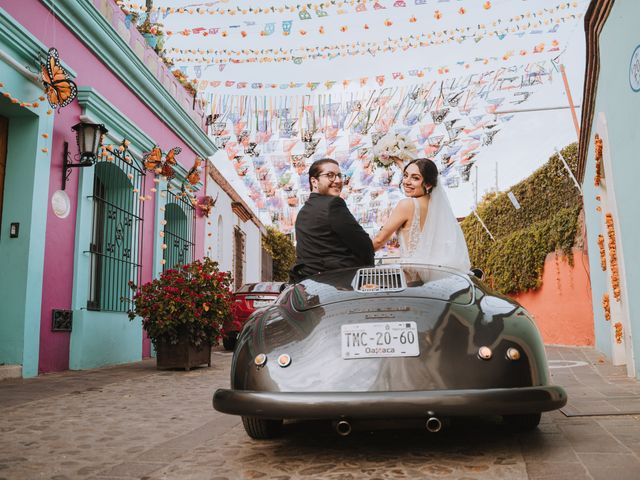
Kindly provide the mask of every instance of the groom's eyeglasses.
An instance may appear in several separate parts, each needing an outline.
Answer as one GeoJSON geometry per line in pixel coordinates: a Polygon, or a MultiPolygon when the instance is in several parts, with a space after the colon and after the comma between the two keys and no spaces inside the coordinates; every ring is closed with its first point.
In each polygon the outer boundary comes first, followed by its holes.
{"type": "Polygon", "coordinates": [[[322,173],[318,175],[318,177],[322,176],[326,176],[329,181],[332,182],[337,178],[341,180],[343,179],[343,174],[341,173],[327,172],[329,173],[322,173]]]}

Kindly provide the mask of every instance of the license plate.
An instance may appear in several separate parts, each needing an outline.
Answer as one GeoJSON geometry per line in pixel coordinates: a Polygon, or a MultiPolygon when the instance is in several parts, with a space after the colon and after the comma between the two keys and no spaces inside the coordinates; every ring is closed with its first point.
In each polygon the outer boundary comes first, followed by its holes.
{"type": "Polygon", "coordinates": [[[273,302],[273,300],[254,300],[253,303],[254,307],[257,308],[261,308],[272,304],[273,302]]]}
{"type": "Polygon", "coordinates": [[[419,355],[419,348],[416,322],[380,322],[376,323],[364,323],[341,325],[341,350],[343,359],[381,357],[410,357],[419,355]]]}

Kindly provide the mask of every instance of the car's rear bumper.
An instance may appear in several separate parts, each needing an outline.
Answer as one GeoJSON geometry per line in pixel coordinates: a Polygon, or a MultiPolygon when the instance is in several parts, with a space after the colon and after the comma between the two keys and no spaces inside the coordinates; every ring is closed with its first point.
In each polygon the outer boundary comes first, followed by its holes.
{"type": "Polygon", "coordinates": [[[551,385],[518,388],[427,391],[375,392],[264,392],[218,389],[213,395],[213,405],[216,410],[229,414],[276,419],[325,419],[348,418],[354,419],[397,418],[419,418],[427,416],[429,411],[441,416],[493,415],[535,413],[559,409],[567,403],[567,394],[562,387],[551,385]]]}

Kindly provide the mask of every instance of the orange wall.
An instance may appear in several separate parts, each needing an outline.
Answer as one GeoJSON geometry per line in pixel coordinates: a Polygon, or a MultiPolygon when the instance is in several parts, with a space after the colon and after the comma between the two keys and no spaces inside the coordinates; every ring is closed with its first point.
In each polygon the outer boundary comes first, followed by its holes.
{"type": "Polygon", "coordinates": [[[570,267],[564,255],[557,253],[550,253],[545,260],[541,289],[518,294],[510,296],[521,304],[532,314],[546,344],[571,345],[579,346],[594,345],[594,321],[589,276],[587,251],[577,248],[573,248],[574,266],[570,267]]]}

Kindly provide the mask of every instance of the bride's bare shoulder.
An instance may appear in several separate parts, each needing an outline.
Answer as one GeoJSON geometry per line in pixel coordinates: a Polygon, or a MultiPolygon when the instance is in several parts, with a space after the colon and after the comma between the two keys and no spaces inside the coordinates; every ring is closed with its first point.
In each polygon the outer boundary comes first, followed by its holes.
{"type": "Polygon", "coordinates": [[[413,207],[413,202],[411,198],[403,198],[397,203],[396,207],[395,207],[397,211],[402,212],[409,213],[413,211],[414,205],[413,207]]]}

